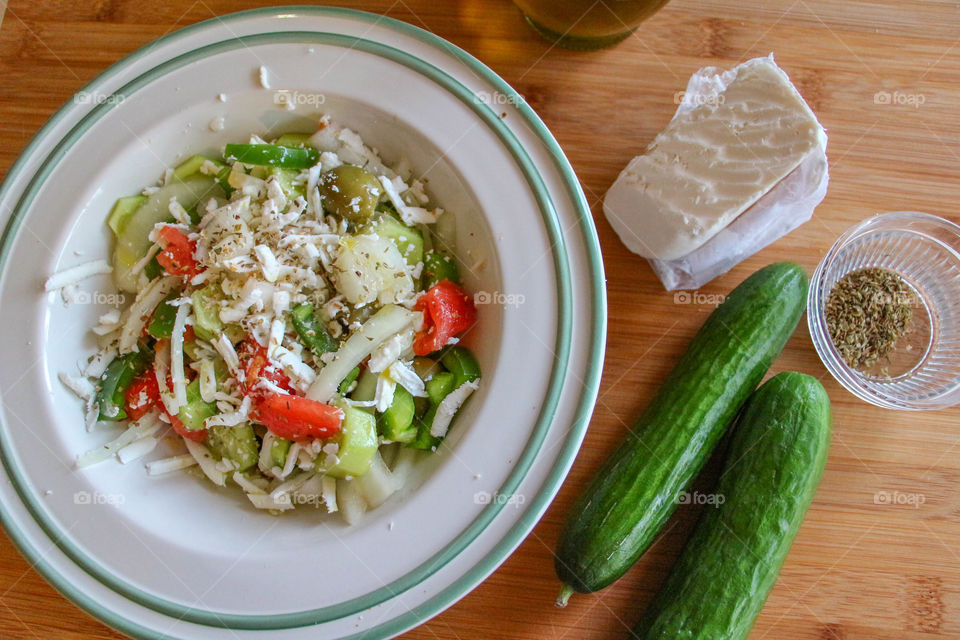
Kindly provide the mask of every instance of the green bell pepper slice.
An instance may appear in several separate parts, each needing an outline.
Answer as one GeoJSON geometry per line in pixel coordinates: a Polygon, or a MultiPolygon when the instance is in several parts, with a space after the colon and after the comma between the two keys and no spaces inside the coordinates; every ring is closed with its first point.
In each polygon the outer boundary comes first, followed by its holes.
{"type": "Polygon", "coordinates": [[[477,380],[481,377],[481,371],[477,360],[470,350],[461,346],[454,346],[446,351],[441,358],[441,362],[448,371],[454,374],[455,378],[454,390],[465,382],[477,380]]]}
{"type": "Polygon", "coordinates": [[[331,352],[335,352],[338,348],[338,344],[329,334],[315,313],[312,304],[300,304],[291,310],[290,315],[295,330],[302,342],[316,355],[331,352]]]}
{"type": "Polygon", "coordinates": [[[379,431],[385,441],[396,442],[411,442],[417,437],[417,428],[414,424],[415,411],[415,404],[413,396],[404,388],[398,385],[395,390],[391,405],[379,416],[378,425],[379,431]]]}
{"type": "Polygon", "coordinates": [[[225,150],[226,159],[254,165],[265,165],[293,169],[306,169],[315,165],[319,160],[319,151],[308,147],[293,147],[265,144],[227,144],[225,150]]]}
{"type": "Polygon", "coordinates": [[[425,289],[431,288],[435,285],[444,280],[449,280],[455,283],[460,283],[460,277],[459,269],[455,260],[450,256],[440,252],[432,251],[426,254],[423,258],[424,265],[422,274],[423,284],[425,289]]]}
{"type": "Polygon", "coordinates": [[[125,412],[126,394],[135,379],[146,370],[152,364],[153,352],[142,346],[139,351],[119,356],[112,361],[100,378],[98,389],[95,399],[98,408],[100,420],[117,421],[125,419],[129,416],[125,412]]]}

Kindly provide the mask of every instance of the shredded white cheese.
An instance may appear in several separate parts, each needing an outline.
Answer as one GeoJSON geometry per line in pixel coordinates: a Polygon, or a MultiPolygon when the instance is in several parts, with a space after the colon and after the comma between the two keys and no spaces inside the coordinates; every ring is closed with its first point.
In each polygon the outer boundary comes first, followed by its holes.
{"type": "Polygon", "coordinates": [[[207,428],[218,426],[224,426],[231,427],[239,425],[245,422],[249,419],[249,412],[251,405],[251,401],[248,395],[243,400],[239,408],[232,412],[221,412],[210,417],[205,420],[204,425],[207,428]]]}
{"type": "Polygon", "coordinates": [[[197,460],[191,454],[185,454],[148,462],[144,465],[148,475],[154,476],[168,473],[188,468],[197,464],[197,460]]]}
{"type": "Polygon", "coordinates": [[[79,398],[83,400],[88,400],[95,395],[96,390],[92,382],[87,377],[71,376],[61,372],[58,377],[61,382],[65,386],[79,398]]]}
{"type": "Polygon", "coordinates": [[[185,438],[183,440],[188,450],[209,480],[218,486],[225,486],[226,480],[226,474],[217,468],[217,462],[209,450],[204,444],[185,438]]]}
{"type": "Polygon", "coordinates": [[[136,299],[126,311],[118,345],[119,354],[129,353],[137,349],[137,343],[150,316],[163,299],[179,285],[179,279],[173,276],[169,276],[156,279],[138,293],[136,299]]]}
{"type": "Polygon", "coordinates": [[[392,363],[388,369],[387,373],[392,380],[399,384],[411,394],[415,397],[426,397],[425,384],[410,364],[398,360],[392,363]]]}
{"type": "Polygon", "coordinates": [[[117,453],[117,457],[122,464],[127,464],[148,454],[155,448],[158,442],[153,436],[148,436],[135,441],[119,450],[117,453]]]}
{"type": "Polygon", "coordinates": [[[396,382],[386,375],[381,374],[377,379],[376,392],[375,398],[377,411],[382,413],[388,409],[392,403],[396,386],[396,382]]]}
{"type": "Polygon", "coordinates": [[[239,358],[232,343],[226,335],[221,332],[212,344],[216,350],[223,359],[228,368],[235,377],[239,373],[239,358]]]}
{"type": "Polygon", "coordinates": [[[173,382],[173,389],[174,397],[178,405],[183,407],[187,402],[186,390],[187,382],[185,375],[183,345],[185,328],[191,305],[190,298],[184,298],[178,306],[171,338],[171,371],[173,382]]]}
{"type": "Polygon", "coordinates": [[[47,279],[44,286],[46,292],[51,292],[61,289],[66,286],[76,284],[92,276],[112,273],[112,268],[106,260],[101,259],[84,263],[61,271],[56,273],[47,279]]]}
{"type": "Polygon", "coordinates": [[[467,399],[478,387],[477,381],[469,381],[462,384],[443,399],[438,407],[433,421],[431,425],[431,435],[435,437],[445,437],[453,417],[467,399]]]}
{"type": "Polygon", "coordinates": [[[215,367],[214,361],[208,358],[200,359],[198,376],[201,399],[205,402],[213,402],[216,396],[217,390],[215,367]]]}

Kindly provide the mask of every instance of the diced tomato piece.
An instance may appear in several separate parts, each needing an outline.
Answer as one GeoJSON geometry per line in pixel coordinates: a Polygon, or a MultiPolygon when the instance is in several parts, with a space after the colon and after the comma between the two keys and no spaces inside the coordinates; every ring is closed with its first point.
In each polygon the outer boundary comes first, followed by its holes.
{"type": "Polygon", "coordinates": [[[186,325],[183,338],[184,342],[192,342],[196,340],[196,336],[194,328],[190,325],[186,325]]]}
{"type": "Polygon", "coordinates": [[[151,368],[135,379],[128,390],[126,396],[126,411],[131,420],[138,420],[155,408],[161,406],[159,387],[153,370],[151,368]]]}
{"type": "Polygon", "coordinates": [[[297,441],[331,437],[339,432],[344,416],[342,409],[299,396],[267,393],[259,396],[256,401],[252,413],[252,418],[265,426],[273,433],[282,438],[297,441]]]}
{"type": "Polygon", "coordinates": [[[162,250],[157,256],[157,260],[167,273],[190,279],[202,272],[203,270],[194,257],[196,250],[196,243],[175,227],[168,225],[163,225],[158,231],[159,240],[162,250]]]}
{"type": "Polygon", "coordinates": [[[452,337],[470,328],[476,321],[477,312],[473,301],[462,288],[449,280],[443,280],[431,288],[418,299],[413,309],[424,312],[424,329],[416,336],[413,347],[416,355],[425,356],[444,347],[452,337]]]}
{"type": "Polygon", "coordinates": [[[242,383],[243,391],[248,394],[254,392],[258,380],[265,378],[284,390],[292,393],[293,390],[290,379],[282,370],[269,361],[266,348],[251,337],[246,339],[241,345],[238,352],[241,367],[245,373],[242,383]]]}
{"type": "Polygon", "coordinates": [[[167,414],[174,432],[183,437],[198,442],[204,441],[207,437],[207,429],[197,430],[189,430],[176,415],[167,414]]]}
{"type": "MultiPolygon", "coordinates": [[[[207,429],[197,430],[190,430],[184,425],[177,415],[173,415],[168,412],[159,397],[159,385],[158,388],[158,405],[164,412],[169,419],[171,425],[175,433],[185,438],[202,443],[207,437],[207,429]]],[[[173,391],[173,384],[172,375],[168,375],[166,382],[169,392],[173,391]]]]}

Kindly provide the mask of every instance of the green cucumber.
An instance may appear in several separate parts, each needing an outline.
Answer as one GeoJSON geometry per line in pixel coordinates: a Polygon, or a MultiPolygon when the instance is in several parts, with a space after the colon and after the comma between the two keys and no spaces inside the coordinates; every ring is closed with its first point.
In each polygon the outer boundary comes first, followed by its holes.
{"type": "Polygon", "coordinates": [[[274,465],[282,469],[285,465],[289,450],[292,444],[292,441],[278,437],[273,440],[270,451],[271,460],[274,465]]]}
{"type": "Polygon", "coordinates": [[[631,436],[610,456],[572,510],[558,543],[554,569],[565,586],[558,604],[564,604],[572,591],[593,592],[610,584],[624,574],[647,549],[677,506],[675,497],[688,488],[732,420],[760,381],[795,329],[805,306],[808,281],[800,265],[778,262],[761,269],[738,286],[708,318],[633,429],[631,436]]]}
{"type": "Polygon", "coordinates": [[[136,195],[132,196],[122,197],[117,199],[108,217],[108,225],[115,235],[119,236],[123,231],[130,219],[136,212],[149,198],[144,195],[136,195]]]}
{"type": "Polygon", "coordinates": [[[348,406],[341,406],[345,414],[340,433],[330,441],[337,443],[339,448],[335,456],[328,454],[318,458],[316,465],[317,470],[332,477],[341,478],[348,476],[359,477],[365,475],[370,469],[372,462],[378,451],[379,443],[375,416],[361,409],[348,406]]]}
{"type": "Polygon", "coordinates": [[[408,265],[413,266],[424,260],[423,247],[424,243],[422,233],[418,230],[407,226],[392,216],[388,215],[382,215],[369,227],[369,231],[383,238],[393,240],[404,257],[408,265]]]}
{"type": "Polygon", "coordinates": [[[205,429],[205,421],[209,418],[219,413],[216,403],[204,401],[201,396],[199,386],[199,377],[186,386],[186,393],[187,403],[180,407],[178,413],[178,417],[188,431],[199,431],[205,429]]]}
{"type": "Polygon", "coordinates": [[[296,183],[295,180],[299,176],[300,172],[296,170],[274,167],[270,167],[267,173],[268,178],[272,176],[277,179],[278,184],[286,197],[290,200],[294,200],[298,197],[305,196],[306,191],[306,187],[304,183],[296,183]]]}
{"type": "Polygon", "coordinates": [[[716,493],[718,506],[707,506],[668,578],[631,637],[640,640],[667,638],[722,638],[726,640],[745,640],[771,589],[818,486],[827,457],[830,438],[830,403],[823,386],[811,376],[789,372],[774,376],[750,397],[733,437],[716,493]]]}
{"type": "Polygon", "coordinates": [[[208,284],[204,288],[195,290],[191,295],[192,306],[195,320],[194,329],[197,335],[205,340],[213,341],[225,327],[219,317],[219,308],[217,304],[217,287],[213,284],[208,284]]]}
{"type": "Polygon", "coordinates": [[[243,472],[255,466],[259,458],[259,442],[252,427],[248,421],[235,426],[215,426],[208,429],[207,447],[221,458],[226,458],[234,463],[236,471],[243,472]]]}
{"type": "Polygon", "coordinates": [[[180,164],[173,171],[172,178],[178,180],[183,180],[192,176],[199,175],[203,175],[201,169],[206,162],[210,162],[219,170],[223,169],[225,165],[208,156],[198,154],[192,156],[180,164]]]}

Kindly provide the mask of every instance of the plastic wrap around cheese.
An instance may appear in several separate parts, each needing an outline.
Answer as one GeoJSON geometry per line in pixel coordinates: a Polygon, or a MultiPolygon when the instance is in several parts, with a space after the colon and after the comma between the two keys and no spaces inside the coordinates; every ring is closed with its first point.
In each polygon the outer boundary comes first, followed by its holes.
{"type": "Polygon", "coordinates": [[[772,57],[753,59],[726,72],[712,67],[699,70],[690,80],[682,102],[672,121],[654,140],[644,154],[633,159],[607,193],[604,204],[605,215],[628,249],[648,258],[667,289],[698,287],[808,220],[824,196],[828,180],[825,132],[784,72],[773,61],[772,57]]]}

